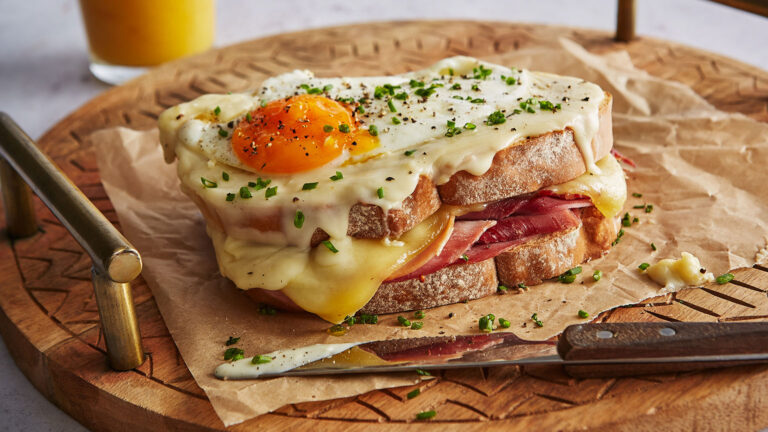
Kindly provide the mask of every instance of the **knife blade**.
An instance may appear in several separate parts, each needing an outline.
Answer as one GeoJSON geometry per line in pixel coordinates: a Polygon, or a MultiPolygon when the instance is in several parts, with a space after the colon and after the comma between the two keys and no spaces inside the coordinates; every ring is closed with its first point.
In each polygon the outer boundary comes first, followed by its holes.
{"type": "Polygon", "coordinates": [[[677,323],[600,323],[569,326],[556,341],[532,341],[524,340],[509,332],[447,337],[387,340],[354,345],[330,357],[291,369],[267,368],[257,375],[260,379],[284,376],[299,376],[397,372],[511,365],[523,366],[542,365],[562,365],[571,376],[587,377],[623,376],[684,371],[768,362],[768,322],[736,323],[677,323]]]}

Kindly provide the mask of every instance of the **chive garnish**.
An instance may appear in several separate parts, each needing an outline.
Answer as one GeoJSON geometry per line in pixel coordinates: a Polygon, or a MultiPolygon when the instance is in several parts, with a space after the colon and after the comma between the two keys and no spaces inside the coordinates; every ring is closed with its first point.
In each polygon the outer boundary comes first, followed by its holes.
{"type": "Polygon", "coordinates": [[[650,243],[650,246],[653,251],[656,251],[657,249],[656,245],[654,243],[650,243]]]}
{"type": "Polygon", "coordinates": [[[265,199],[269,199],[271,197],[275,196],[277,193],[277,186],[275,186],[273,187],[267,188],[265,192],[265,199]]]}
{"type": "Polygon", "coordinates": [[[478,326],[481,331],[486,332],[493,332],[493,324],[495,320],[495,315],[489,313],[488,315],[481,317],[478,322],[478,326]]]}
{"type": "Polygon", "coordinates": [[[378,129],[376,125],[370,125],[368,129],[369,134],[372,136],[378,136],[378,129]]]}
{"type": "Polygon", "coordinates": [[[631,219],[629,213],[625,213],[621,220],[622,226],[626,227],[630,227],[631,225],[631,219]]]}
{"type": "Polygon", "coordinates": [[[416,397],[420,394],[420,390],[421,389],[417,388],[407,394],[407,399],[412,399],[416,397]]]}
{"type": "Polygon", "coordinates": [[[215,188],[217,187],[217,183],[213,181],[207,179],[203,177],[201,177],[201,181],[202,185],[206,188],[215,188]]]}
{"type": "Polygon", "coordinates": [[[632,193],[632,196],[637,198],[641,198],[643,195],[640,193],[632,193]]]}
{"type": "Polygon", "coordinates": [[[420,369],[416,369],[416,370],[417,375],[424,376],[430,376],[433,375],[429,372],[425,370],[420,369]]]}
{"type": "Polygon", "coordinates": [[[589,313],[583,310],[579,310],[578,313],[579,318],[585,319],[589,317],[589,313]]]}
{"type": "Polygon", "coordinates": [[[726,273],[726,274],[721,275],[716,278],[716,282],[721,285],[730,282],[734,279],[734,275],[730,273],[726,273]]]}
{"type": "Polygon", "coordinates": [[[305,220],[305,217],[302,211],[298,210],[297,210],[295,214],[294,221],[294,225],[295,227],[300,229],[303,225],[305,220]]]}
{"type": "Polygon", "coordinates": [[[350,131],[350,127],[349,125],[345,123],[341,123],[338,127],[339,131],[343,133],[349,133],[350,131]]]}
{"type": "Polygon", "coordinates": [[[595,281],[599,281],[602,277],[603,274],[601,270],[595,270],[593,274],[593,278],[595,281]]]}
{"type": "Polygon", "coordinates": [[[379,187],[377,190],[377,195],[379,199],[383,199],[384,197],[384,191],[383,187],[379,187]]]}
{"type": "Polygon", "coordinates": [[[251,192],[248,187],[244,186],[239,189],[239,194],[241,198],[246,199],[252,198],[252,196],[251,192]]]}
{"type": "Polygon", "coordinates": [[[250,123],[251,121],[252,123],[252,118],[251,113],[247,113],[246,116],[246,121],[250,123]]]}
{"type": "Polygon", "coordinates": [[[645,211],[647,213],[651,213],[653,210],[653,206],[652,204],[648,204],[647,206],[646,204],[645,211]]]}
{"type": "Polygon", "coordinates": [[[649,266],[650,268],[650,264],[646,263],[641,263],[638,267],[641,271],[645,271],[649,266]]]}
{"type": "Polygon", "coordinates": [[[421,310],[414,312],[414,316],[418,319],[422,319],[426,316],[425,311],[421,310]]]}
{"type": "Polygon", "coordinates": [[[229,361],[229,360],[234,361],[239,360],[244,358],[244,352],[242,349],[238,348],[228,348],[224,353],[224,360],[229,361]]]}
{"type": "Polygon", "coordinates": [[[417,150],[408,150],[404,152],[405,157],[406,156],[409,156],[413,155],[416,151],[417,150]]]}
{"type": "Polygon", "coordinates": [[[472,130],[476,129],[476,125],[472,123],[467,123],[464,125],[464,129],[471,130],[472,130]]]}
{"type": "Polygon", "coordinates": [[[401,326],[408,327],[412,326],[411,325],[411,322],[406,318],[402,316],[398,316],[397,319],[401,326]]]}
{"type": "Polygon", "coordinates": [[[304,183],[302,187],[302,190],[310,190],[314,189],[318,186],[318,182],[314,182],[310,183],[304,183]]]}
{"type": "Polygon", "coordinates": [[[465,261],[466,262],[470,261],[469,260],[469,258],[466,254],[462,254],[460,258],[461,259],[465,261]]]}
{"type": "Polygon", "coordinates": [[[264,315],[276,315],[277,311],[275,308],[268,304],[262,303],[259,306],[258,310],[259,314],[264,315]]]}
{"type": "Polygon", "coordinates": [[[494,113],[490,114],[486,122],[487,125],[495,125],[502,124],[506,122],[506,118],[502,112],[500,111],[495,111],[494,113]]]}
{"type": "Polygon", "coordinates": [[[334,130],[333,126],[329,125],[324,125],[323,127],[323,131],[327,133],[329,133],[333,131],[334,130]]]}
{"type": "Polygon", "coordinates": [[[230,201],[228,202],[234,201],[234,200],[236,196],[234,193],[227,193],[226,197],[226,201],[230,201]]]}
{"type": "Polygon", "coordinates": [[[257,355],[252,358],[251,363],[254,364],[263,364],[271,362],[274,358],[266,355],[257,355]]]}
{"type": "Polygon", "coordinates": [[[228,132],[221,128],[219,128],[218,133],[221,137],[228,137],[228,132]]]}
{"type": "Polygon", "coordinates": [[[226,346],[230,346],[235,344],[239,342],[240,338],[241,337],[236,337],[230,336],[228,340],[225,343],[226,346]]]}
{"type": "Polygon", "coordinates": [[[392,112],[397,112],[397,110],[392,100],[390,98],[387,103],[388,107],[391,113],[392,112]]]}
{"type": "Polygon", "coordinates": [[[574,283],[576,276],[582,272],[582,266],[577,266],[565,272],[558,277],[559,282],[566,284],[574,283]]]}
{"type": "Polygon", "coordinates": [[[259,190],[263,189],[268,186],[271,182],[271,179],[268,179],[264,180],[259,177],[256,182],[250,182],[249,181],[248,186],[255,189],[255,190],[259,190]]]}
{"type": "Polygon", "coordinates": [[[338,253],[339,252],[333,244],[329,240],[325,240],[321,242],[327,249],[334,253],[338,253]]]}
{"type": "Polygon", "coordinates": [[[396,125],[397,125],[401,124],[401,120],[400,119],[396,117],[392,117],[392,123],[396,125]]]}
{"type": "Polygon", "coordinates": [[[533,313],[531,317],[531,320],[539,327],[543,327],[543,322],[538,318],[537,313],[533,313]]]}
{"type": "Polygon", "coordinates": [[[217,117],[221,112],[221,108],[218,106],[216,106],[213,112],[217,117]]]}
{"type": "Polygon", "coordinates": [[[330,177],[330,180],[335,181],[337,181],[343,179],[343,175],[340,171],[336,171],[336,174],[330,177]]]}
{"type": "Polygon", "coordinates": [[[426,411],[418,413],[415,417],[419,420],[425,420],[430,419],[436,416],[436,411],[434,410],[429,410],[431,411],[426,411]]]}
{"type": "Polygon", "coordinates": [[[225,172],[222,172],[222,179],[225,181],[229,181],[230,177],[229,173],[225,172]]]}
{"type": "Polygon", "coordinates": [[[499,318],[499,327],[504,328],[509,328],[511,325],[510,321],[504,318],[499,318]]]}
{"type": "Polygon", "coordinates": [[[509,288],[504,285],[499,285],[497,288],[498,291],[503,292],[507,292],[509,288]]]}
{"type": "Polygon", "coordinates": [[[423,326],[423,322],[412,322],[410,328],[413,330],[418,330],[422,328],[423,326]]]}
{"type": "Polygon", "coordinates": [[[462,88],[460,84],[458,83],[454,83],[450,88],[450,89],[455,90],[461,90],[462,88]]]}

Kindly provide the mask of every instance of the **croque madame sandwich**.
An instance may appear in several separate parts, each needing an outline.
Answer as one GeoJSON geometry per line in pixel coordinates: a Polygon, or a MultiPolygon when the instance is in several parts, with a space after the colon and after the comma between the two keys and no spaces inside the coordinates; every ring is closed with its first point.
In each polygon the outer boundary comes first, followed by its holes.
{"type": "Polygon", "coordinates": [[[354,313],[386,313],[428,308],[495,294],[498,286],[534,285],[608,252],[618,233],[617,217],[627,196],[623,170],[612,155],[611,96],[594,84],[579,79],[500,66],[465,57],[447,58],[424,70],[394,76],[350,78],[318,78],[308,71],[295,71],[267,79],[255,92],[202,96],[164,111],[158,123],[167,162],[176,160],[183,191],[193,199],[205,217],[221,273],[258,300],[286,309],[302,308],[336,324],[354,313]]]}

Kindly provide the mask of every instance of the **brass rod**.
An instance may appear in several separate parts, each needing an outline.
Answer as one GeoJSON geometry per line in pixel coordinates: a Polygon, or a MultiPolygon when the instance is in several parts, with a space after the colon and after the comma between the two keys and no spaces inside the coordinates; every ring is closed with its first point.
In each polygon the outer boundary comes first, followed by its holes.
{"type": "Polygon", "coordinates": [[[111,367],[116,370],[129,370],[140,366],[144,361],[144,353],[142,348],[139,328],[132,297],[131,286],[127,283],[118,283],[113,281],[107,276],[101,273],[94,267],[92,271],[92,278],[104,337],[111,367]]]}
{"type": "Polygon", "coordinates": [[[85,196],[58,168],[53,162],[38,149],[33,141],[7,114],[0,112],[0,154],[25,181],[61,222],[91,257],[96,268],[102,273],[107,275],[115,282],[130,282],[140,274],[142,266],[140,254],[135,249],[85,196]]]}
{"type": "Polygon", "coordinates": [[[19,238],[28,237],[38,232],[38,228],[36,219],[34,206],[30,189],[23,180],[4,159],[0,158],[0,183],[6,218],[7,231],[10,238],[19,238]]]}
{"type": "Polygon", "coordinates": [[[628,42],[635,38],[635,29],[636,7],[635,0],[618,0],[617,24],[615,37],[617,41],[628,42]]]}

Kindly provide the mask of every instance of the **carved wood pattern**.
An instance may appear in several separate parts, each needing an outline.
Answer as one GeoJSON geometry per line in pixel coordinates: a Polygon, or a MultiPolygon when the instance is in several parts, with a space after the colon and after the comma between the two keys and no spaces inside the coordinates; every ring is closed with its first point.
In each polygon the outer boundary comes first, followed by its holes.
{"type": "MultiPolygon", "coordinates": [[[[614,43],[608,33],[558,27],[476,22],[412,22],[356,25],[275,36],[228,47],[160,67],[148,75],[102,94],[60,122],[41,138],[40,145],[113,223],[117,217],[104,191],[87,136],[94,130],[114,126],[152,128],[161,110],[204,93],[246,90],[271,75],[296,68],[310,68],[320,75],[394,73],[421,68],[441,58],[458,54],[481,57],[532,46],[560,35],[573,39],[594,52],[627,49],[635,65],[654,75],[683,82],[723,110],[740,112],[760,121],[768,121],[768,72],[719,56],[664,41],[642,38],[627,44],[614,43]]],[[[754,366],[719,371],[637,378],[575,380],[554,367],[512,367],[447,371],[417,386],[384,390],[344,399],[290,405],[230,429],[236,430],[297,428],[402,430],[414,427],[458,429],[495,427],[506,429],[572,429],[590,426],[611,429],[686,429],[755,428],[768,425],[768,414],[762,410],[768,397],[768,366],[754,366]],[[412,424],[416,413],[433,408],[439,413],[429,424],[412,424]],[[422,395],[408,401],[406,394],[418,386],[422,395]]],[[[0,241],[0,329],[15,360],[34,385],[47,397],[92,429],[164,430],[174,428],[189,430],[224,429],[208,401],[185,367],[144,281],[132,285],[148,361],[136,370],[120,373],[109,371],[89,271],[91,261],[51,213],[37,201],[41,233],[32,238],[11,243],[0,241]]],[[[651,299],[634,306],[615,309],[598,317],[606,321],[735,321],[768,319],[768,267],[735,270],[736,279],[728,285],[715,285],[651,299]]]]}

